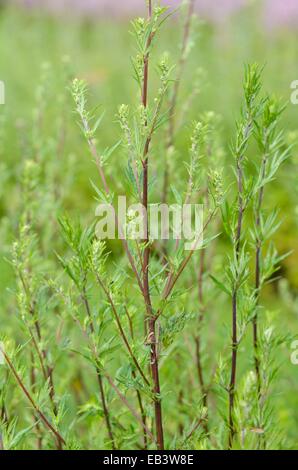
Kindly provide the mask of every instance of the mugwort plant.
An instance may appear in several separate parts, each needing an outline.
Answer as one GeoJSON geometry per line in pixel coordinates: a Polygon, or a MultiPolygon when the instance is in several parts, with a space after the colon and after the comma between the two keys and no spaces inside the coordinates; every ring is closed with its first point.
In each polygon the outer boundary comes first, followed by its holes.
{"type": "MultiPolygon", "coordinates": [[[[192,449],[272,449],[282,447],[283,440],[275,425],[276,413],[271,396],[278,369],[275,352],[290,339],[285,335],[281,336],[274,324],[274,314],[263,302],[268,284],[275,282],[286,254],[277,252],[273,239],[281,224],[279,210],[269,205],[270,188],[292,151],[280,122],[286,107],[277,98],[262,92],[262,67],[252,63],[245,66],[242,104],[232,144],[224,139],[223,120],[214,111],[206,110],[193,118],[192,104],[204,90],[205,73],[201,70],[193,71],[193,89],[184,89],[183,82],[196,41],[195,0],[184,1],[181,41],[176,60],[167,52],[160,55],[160,33],[174,13],[153,0],[146,0],[146,17],[135,19],[130,26],[136,50],[131,61],[135,88],[130,87],[129,105],[119,104],[112,133],[115,142],[106,148],[101,144],[105,115],[90,105],[92,98],[87,81],[73,76],[70,59],[64,58],[60,72],[60,95],[53,101],[53,71],[50,64],[43,64],[30,124],[19,123],[18,132],[23,158],[17,176],[20,192],[17,221],[0,227],[10,248],[6,253],[15,281],[9,313],[11,327],[0,339],[0,408],[1,448],[6,449],[192,449]],[[87,159],[81,161],[68,150],[75,145],[68,135],[74,109],[77,122],[76,133],[81,154],[89,153],[94,174],[90,186],[96,202],[89,198],[85,213],[75,216],[68,209],[74,181],[87,159]],[[51,105],[58,119],[50,118],[51,105]],[[220,339],[214,343],[214,330],[220,339]]],[[[3,168],[1,183],[10,177],[3,168]]]]}

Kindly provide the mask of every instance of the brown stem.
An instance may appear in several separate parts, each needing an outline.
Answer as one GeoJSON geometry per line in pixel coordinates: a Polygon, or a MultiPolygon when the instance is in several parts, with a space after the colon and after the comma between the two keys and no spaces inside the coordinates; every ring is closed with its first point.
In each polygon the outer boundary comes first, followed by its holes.
{"type": "MultiPolygon", "coordinates": [[[[43,371],[45,375],[45,380],[49,382],[49,397],[52,407],[54,415],[56,416],[58,415],[58,411],[55,399],[55,392],[53,376],[53,369],[48,363],[48,354],[45,348],[41,348],[41,356],[40,356],[40,352],[37,354],[42,358],[41,363],[43,371]],[[46,373],[44,372],[46,369],[46,373]]],[[[34,325],[35,323],[35,328],[37,333],[38,341],[41,342],[42,340],[41,331],[38,319],[36,319],[34,325]]],[[[57,444],[57,449],[62,450],[61,442],[58,439],[57,444]]],[[[39,345],[33,339],[36,345],[37,351],[39,351],[39,345]]],[[[34,339],[34,334],[32,337],[34,339]]]]}
{"type": "MultiPolygon", "coordinates": [[[[232,297],[232,348],[231,371],[229,389],[228,388],[229,396],[229,431],[228,446],[231,450],[234,438],[236,432],[235,428],[234,417],[235,391],[236,385],[237,361],[238,346],[237,323],[237,309],[238,291],[235,287],[232,297]]],[[[243,180],[242,159],[241,155],[237,160],[237,173],[238,195],[238,216],[235,243],[235,247],[236,259],[239,260],[241,245],[241,238],[243,219],[244,208],[243,197],[243,180]]],[[[246,132],[249,133],[249,125],[246,132]]]]}
{"type": "Polygon", "coordinates": [[[99,368],[96,369],[97,378],[99,386],[101,401],[107,429],[110,441],[111,441],[113,451],[114,450],[116,450],[115,440],[114,437],[111,424],[109,411],[107,407],[102,377],[101,372],[99,368]]]}
{"type": "MultiPolygon", "coordinates": [[[[57,406],[55,400],[55,391],[53,377],[53,368],[48,365],[48,354],[45,348],[40,348],[39,345],[42,341],[41,329],[40,326],[39,321],[36,317],[34,320],[34,325],[36,333],[37,341],[30,326],[28,326],[28,329],[41,366],[42,371],[45,382],[49,381],[49,388],[48,393],[54,415],[57,416],[58,412],[57,406]]],[[[30,312],[33,318],[35,317],[34,305],[30,307],[30,312]]],[[[62,451],[61,441],[57,440],[57,449],[62,451]]]]}
{"type": "MultiPolygon", "coordinates": [[[[35,308],[35,303],[33,300],[32,305],[28,299],[28,309],[33,319],[34,323],[34,327],[36,332],[37,341],[31,327],[28,324],[27,327],[29,332],[35,349],[38,356],[42,371],[45,381],[49,380],[49,397],[52,407],[55,416],[57,416],[58,410],[55,401],[55,391],[53,377],[53,369],[48,364],[48,354],[45,348],[40,349],[39,345],[42,341],[42,337],[40,325],[35,308]]],[[[27,284],[21,271],[20,270],[19,275],[20,279],[27,296],[29,299],[29,289],[27,284]]],[[[58,440],[58,445],[62,444],[58,440]]],[[[61,451],[61,448],[57,449],[61,451]]]]}
{"type": "Polygon", "coordinates": [[[200,418],[195,424],[186,437],[184,441],[184,443],[185,445],[201,425],[204,427],[204,424],[205,418],[200,418]]]}
{"type": "Polygon", "coordinates": [[[142,417],[140,416],[130,404],[126,398],[123,394],[115,384],[110,376],[106,371],[105,375],[109,383],[125,406],[129,409],[132,414],[136,419],[144,428],[145,429],[147,434],[154,443],[155,439],[153,435],[146,425],[144,425],[142,417]]]}
{"type": "MultiPolygon", "coordinates": [[[[181,388],[178,394],[178,402],[179,412],[183,413],[183,406],[184,394],[182,389],[181,388]]],[[[184,426],[182,421],[179,421],[178,424],[178,431],[180,436],[182,436],[184,431],[184,426]]]]}
{"type": "MultiPolygon", "coordinates": [[[[260,228],[261,218],[261,212],[262,204],[264,196],[264,186],[262,186],[259,191],[257,202],[256,212],[255,217],[255,222],[257,234],[256,244],[255,267],[255,279],[256,301],[256,308],[258,303],[260,294],[260,290],[261,264],[261,246],[262,244],[258,232],[260,228]]],[[[253,319],[253,339],[254,353],[255,369],[257,381],[257,387],[258,397],[260,397],[261,391],[261,382],[260,365],[260,361],[258,347],[258,315],[257,309],[253,319]]],[[[262,167],[261,171],[262,175],[262,179],[264,179],[266,172],[267,155],[265,153],[262,160],[262,167]]]]}
{"type": "MultiPolygon", "coordinates": [[[[35,389],[36,383],[36,377],[34,363],[34,355],[32,351],[31,352],[30,356],[31,362],[31,369],[30,378],[31,388],[34,392],[35,389]]],[[[38,450],[42,450],[42,438],[40,426],[38,417],[34,413],[34,421],[37,433],[37,446],[38,450]]]]}
{"type": "MultiPolygon", "coordinates": [[[[7,410],[5,404],[4,396],[4,392],[3,392],[1,401],[1,405],[0,418],[2,423],[4,424],[8,424],[9,420],[7,410]]],[[[7,375],[9,374],[6,374],[6,383],[7,381],[7,375]]]]}
{"type": "MultiPolygon", "coordinates": [[[[146,429],[146,425],[147,419],[143,403],[141,394],[139,390],[136,391],[137,395],[137,398],[143,423],[143,431],[144,449],[147,450],[148,448],[148,442],[146,429]]],[[[126,306],[125,308],[125,312],[128,319],[129,327],[131,338],[133,341],[134,339],[134,333],[133,322],[128,310],[126,306]]],[[[133,378],[136,379],[136,375],[135,371],[132,371],[133,378]]]]}
{"type": "Polygon", "coordinates": [[[30,394],[12,363],[10,359],[3,349],[1,347],[1,351],[8,365],[18,384],[25,395],[31,404],[36,413],[40,418],[45,425],[53,434],[57,440],[62,445],[66,445],[65,441],[58,431],[53,427],[44,414],[39,408],[30,394]]]}
{"type": "MultiPolygon", "coordinates": [[[[115,440],[113,434],[109,411],[106,403],[106,399],[103,384],[102,375],[100,370],[97,366],[96,371],[97,379],[99,387],[101,403],[102,405],[105,421],[110,441],[111,441],[113,451],[116,450],[115,440]]],[[[84,284],[82,291],[81,297],[87,313],[90,323],[91,334],[94,334],[95,330],[93,321],[90,307],[87,295],[86,287],[84,284]]]]}
{"type": "MultiPolygon", "coordinates": [[[[144,449],[147,450],[148,448],[148,441],[146,428],[147,428],[146,422],[147,424],[147,418],[146,413],[144,408],[141,394],[139,390],[136,391],[138,403],[142,420],[143,435],[144,445],[144,449]]],[[[132,373],[133,378],[136,379],[136,374],[134,370],[132,373]]]]}
{"type": "Polygon", "coordinates": [[[233,443],[234,437],[236,432],[235,428],[234,419],[234,414],[235,392],[236,381],[237,361],[238,342],[237,333],[237,292],[235,291],[232,297],[232,356],[231,373],[229,391],[229,437],[228,446],[231,450],[233,443]]]}
{"type": "MultiPolygon", "coordinates": [[[[145,303],[148,326],[148,333],[147,344],[150,345],[150,366],[153,385],[156,436],[157,438],[157,446],[159,450],[164,450],[164,442],[162,416],[162,412],[160,394],[159,371],[157,350],[155,328],[156,320],[154,317],[151,301],[149,282],[149,271],[150,251],[149,238],[148,215],[148,176],[149,150],[154,126],[146,139],[143,156],[143,188],[142,203],[144,208],[146,220],[145,223],[145,237],[144,241],[145,245],[143,259],[143,294],[145,303]]],[[[144,58],[144,75],[142,94],[142,105],[147,109],[148,97],[149,58],[150,52],[150,48],[152,40],[152,34],[150,34],[147,43],[147,52],[144,58]]],[[[148,16],[150,21],[152,16],[152,0],[148,1],[148,16]]]]}
{"type": "MultiPolygon", "coordinates": [[[[237,360],[238,348],[237,322],[238,314],[237,310],[238,306],[238,288],[234,286],[232,297],[232,350],[231,369],[230,382],[228,391],[229,395],[229,431],[228,446],[231,450],[233,443],[234,437],[236,433],[234,418],[235,391],[236,387],[237,360]]],[[[243,167],[242,167],[244,155],[237,155],[236,167],[238,194],[238,211],[237,226],[235,238],[235,253],[237,262],[239,261],[241,246],[241,242],[243,219],[244,212],[246,208],[246,203],[244,202],[243,171],[243,167]]],[[[248,121],[245,128],[244,137],[247,140],[253,124],[253,119],[250,110],[248,112],[248,121]]]]}
{"type": "Polygon", "coordinates": [[[238,191],[238,218],[237,223],[236,244],[236,254],[237,260],[239,259],[240,251],[241,236],[243,219],[244,206],[243,201],[243,174],[242,165],[240,160],[238,160],[237,163],[237,169],[238,191]]]}
{"type": "MultiPolygon", "coordinates": [[[[200,266],[198,280],[198,297],[200,308],[200,312],[198,322],[198,333],[196,337],[195,336],[196,351],[197,365],[198,377],[202,395],[203,405],[206,409],[208,406],[208,391],[206,387],[204,378],[202,362],[201,353],[201,331],[204,319],[204,312],[205,308],[204,306],[203,283],[204,266],[205,256],[205,249],[201,250],[200,262],[200,266]]],[[[204,420],[203,425],[205,432],[208,433],[208,418],[206,415],[206,420],[204,420]]]]}
{"type": "MultiPolygon", "coordinates": [[[[184,259],[181,263],[176,273],[172,272],[169,273],[166,284],[163,294],[163,300],[167,300],[173,289],[183,272],[190,261],[197,248],[197,244],[196,244],[193,249],[189,251],[189,253],[184,259]]],[[[205,231],[209,225],[213,218],[215,214],[217,209],[214,209],[214,210],[209,216],[202,229],[202,231],[200,235],[204,234],[205,231]]],[[[159,311],[157,315],[158,316],[160,315],[162,311],[159,311]]]]}
{"type": "Polygon", "coordinates": [[[43,376],[46,382],[48,379],[48,378],[45,365],[44,363],[44,359],[37,342],[35,338],[34,334],[31,328],[32,327],[28,327],[28,330],[30,334],[32,342],[37,354],[40,364],[43,376]]]}
{"type": "Polygon", "coordinates": [[[112,309],[121,337],[125,345],[130,356],[146,385],[150,385],[150,384],[143,371],[135,355],[132,350],[128,340],[122,326],[121,321],[114,303],[112,298],[108,290],[102,281],[100,277],[97,273],[96,277],[99,284],[103,290],[112,309]]]}
{"type": "Polygon", "coordinates": [[[207,408],[207,390],[206,390],[204,378],[203,374],[203,370],[201,358],[201,342],[199,334],[195,339],[196,347],[197,368],[198,374],[198,378],[201,390],[203,402],[203,406],[207,408]]]}
{"type": "MultiPolygon", "coordinates": [[[[253,318],[253,337],[254,355],[255,369],[257,381],[257,386],[258,396],[260,396],[261,390],[260,362],[258,350],[258,316],[257,311],[253,318]]],[[[257,244],[256,248],[255,265],[255,284],[257,299],[257,304],[259,295],[258,293],[260,286],[260,267],[261,247],[257,244]]]]}
{"type": "MultiPolygon", "coordinates": [[[[232,350],[231,371],[229,389],[229,433],[228,446],[231,450],[234,438],[236,432],[235,428],[234,417],[235,389],[236,383],[237,361],[238,344],[237,327],[237,305],[238,293],[235,288],[232,297],[232,350]]],[[[243,193],[242,169],[239,160],[237,164],[238,176],[238,218],[235,245],[236,255],[237,261],[239,258],[242,226],[243,218],[243,202],[242,191],[243,193]]]]}
{"type": "MultiPolygon", "coordinates": [[[[95,143],[93,139],[88,139],[88,145],[90,149],[92,155],[97,166],[102,183],[106,194],[110,196],[111,192],[103,168],[100,162],[100,158],[98,153],[96,147],[95,143]]],[[[135,262],[131,253],[128,246],[127,240],[124,239],[122,232],[122,228],[119,226],[120,233],[120,237],[131,267],[136,277],[141,292],[143,288],[139,274],[135,265],[135,262]]],[[[85,132],[88,134],[91,132],[89,124],[84,115],[80,113],[80,115],[85,132]]],[[[115,220],[117,226],[118,224],[118,219],[115,213],[115,220]]]]}
{"type": "Polygon", "coordinates": [[[164,448],[163,424],[162,417],[162,411],[160,393],[159,367],[158,364],[157,343],[156,338],[156,318],[150,318],[148,324],[148,329],[149,333],[147,342],[150,346],[150,364],[153,383],[154,402],[155,412],[155,424],[156,428],[157,444],[158,450],[163,450],[164,448]]]}

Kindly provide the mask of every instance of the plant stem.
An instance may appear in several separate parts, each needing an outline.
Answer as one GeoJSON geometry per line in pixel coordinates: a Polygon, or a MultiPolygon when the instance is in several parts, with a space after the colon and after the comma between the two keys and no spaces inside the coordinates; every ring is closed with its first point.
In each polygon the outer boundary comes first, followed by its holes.
{"type": "MultiPolygon", "coordinates": [[[[54,415],[57,416],[58,412],[55,400],[55,392],[53,376],[53,368],[48,365],[48,353],[46,349],[39,346],[42,342],[42,337],[40,324],[36,310],[36,306],[34,301],[30,302],[29,288],[21,271],[18,274],[27,297],[28,306],[28,310],[30,314],[33,319],[35,334],[34,333],[29,325],[27,325],[28,330],[39,360],[45,382],[49,381],[49,397],[53,411],[54,415]],[[36,340],[35,333],[37,338],[36,340]]],[[[61,450],[61,441],[57,440],[58,450],[61,450]]]]}
{"type": "MultiPolygon", "coordinates": [[[[103,186],[104,190],[107,195],[110,195],[111,193],[104,170],[100,162],[100,157],[97,151],[94,139],[88,137],[87,141],[89,148],[97,167],[103,186]]],[[[121,226],[119,226],[119,230],[121,237],[120,237],[129,262],[132,269],[136,277],[141,292],[143,288],[140,276],[136,267],[134,259],[129,249],[128,244],[126,239],[124,239],[121,226]]],[[[88,122],[80,110],[78,110],[82,123],[84,130],[87,135],[91,132],[90,126],[88,122]]],[[[115,213],[115,222],[118,227],[118,218],[115,213]]]]}
{"type": "Polygon", "coordinates": [[[155,412],[155,424],[156,428],[157,442],[158,450],[163,450],[164,448],[163,426],[162,415],[162,411],[160,395],[160,384],[159,375],[158,356],[157,352],[156,329],[156,318],[149,318],[149,333],[147,342],[150,346],[150,363],[151,371],[153,382],[154,404],[155,412]]]}
{"type": "Polygon", "coordinates": [[[116,307],[110,294],[107,288],[106,287],[98,274],[96,274],[96,278],[99,284],[103,290],[105,294],[113,312],[118,329],[121,337],[133,362],[141,376],[146,385],[149,385],[149,382],[144,373],[134,353],[133,352],[122,326],[120,318],[117,311],[116,307]]]}
{"type": "MultiPolygon", "coordinates": [[[[198,295],[200,307],[200,312],[198,320],[198,333],[195,338],[197,364],[198,378],[201,390],[203,406],[206,408],[208,407],[208,392],[206,388],[204,377],[203,370],[201,355],[201,331],[204,319],[204,312],[205,308],[204,306],[203,283],[204,264],[205,258],[205,249],[201,250],[200,262],[200,266],[198,280],[198,295]]],[[[205,432],[208,433],[208,416],[206,416],[206,420],[204,420],[203,425],[205,432]]]]}
{"type": "MultiPolygon", "coordinates": [[[[156,319],[153,312],[151,301],[149,282],[149,268],[150,254],[148,218],[148,189],[149,151],[152,135],[151,131],[146,140],[143,155],[143,189],[142,202],[144,209],[146,221],[144,245],[145,244],[143,259],[143,293],[146,309],[146,313],[148,325],[148,335],[147,344],[150,345],[150,366],[153,385],[156,436],[157,438],[157,446],[159,450],[164,450],[164,441],[160,392],[159,372],[158,359],[156,340],[156,319]]],[[[147,51],[144,60],[143,86],[142,93],[142,105],[147,109],[148,99],[149,58],[150,53],[149,51],[152,40],[152,34],[150,34],[147,43],[147,51]]],[[[152,17],[152,1],[148,1],[148,17],[150,21],[152,17]]]]}
{"type": "Polygon", "coordinates": [[[154,443],[155,439],[153,435],[146,425],[145,426],[142,418],[134,409],[123,394],[115,384],[112,379],[110,375],[106,372],[105,371],[105,376],[109,383],[125,406],[127,407],[135,418],[144,428],[147,434],[154,443]]]}
{"type": "MultiPolygon", "coordinates": [[[[141,394],[139,390],[136,390],[137,398],[143,423],[143,431],[144,449],[147,450],[148,448],[148,441],[146,429],[146,425],[147,419],[143,403],[141,394]]],[[[132,319],[129,313],[127,308],[125,306],[126,317],[127,315],[128,320],[131,338],[133,341],[134,339],[134,331],[132,319]]],[[[133,369],[132,374],[133,378],[136,379],[136,374],[134,370],[133,369]]]]}
{"type": "MultiPolygon", "coordinates": [[[[232,353],[231,372],[229,388],[229,438],[228,445],[230,450],[233,444],[233,440],[235,435],[234,413],[235,393],[236,382],[237,362],[238,345],[237,328],[237,306],[238,292],[236,288],[234,288],[232,298],[232,353]]],[[[237,159],[237,173],[238,195],[238,211],[237,228],[235,240],[235,251],[237,262],[239,259],[242,227],[244,207],[243,204],[243,174],[241,157],[237,159]]]]}
{"type": "MultiPolygon", "coordinates": [[[[103,411],[106,425],[110,441],[111,441],[113,451],[116,450],[115,440],[114,437],[110,418],[110,414],[106,402],[106,400],[101,372],[99,367],[96,367],[96,374],[99,387],[101,403],[102,403],[103,411]]],[[[90,327],[92,335],[94,335],[95,331],[93,320],[89,303],[87,296],[86,287],[84,284],[81,295],[90,323],[90,327]]]]}
{"type": "MultiPolygon", "coordinates": [[[[238,314],[237,310],[238,296],[238,287],[234,285],[232,296],[232,350],[231,371],[229,389],[229,431],[228,446],[230,450],[232,448],[234,437],[236,432],[234,420],[235,390],[236,386],[237,360],[238,350],[238,339],[237,328],[238,314]]],[[[244,193],[243,180],[243,167],[242,167],[244,155],[237,155],[236,169],[238,192],[238,212],[236,233],[234,243],[234,247],[237,263],[239,261],[241,246],[241,237],[242,233],[243,217],[245,209],[244,198],[243,191],[244,193]]],[[[249,114],[244,134],[245,141],[247,140],[252,126],[252,119],[249,114]]]]}
{"type": "MultiPolygon", "coordinates": [[[[30,381],[31,385],[31,389],[34,391],[36,384],[35,368],[34,361],[34,355],[32,350],[30,354],[31,364],[30,381]]],[[[37,434],[37,446],[38,450],[42,450],[42,438],[40,426],[38,416],[37,417],[34,413],[33,417],[36,428],[37,434]]]]}
{"type": "MultiPolygon", "coordinates": [[[[193,249],[189,251],[189,253],[183,260],[178,268],[176,272],[171,271],[168,275],[162,298],[163,300],[167,300],[180,277],[184,271],[186,267],[190,261],[198,246],[200,239],[195,245],[193,249]]],[[[200,234],[200,236],[203,234],[209,225],[218,209],[216,207],[209,216],[204,225],[200,234]]],[[[162,314],[162,309],[157,313],[157,318],[162,314]]]]}
{"type": "Polygon", "coordinates": [[[229,391],[229,441],[228,445],[230,450],[232,446],[235,434],[234,417],[233,415],[234,413],[235,389],[236,383],[237,359],[238,346],[237,333],[237,294],[235,290],[232,297],[232,358],[231,373],[229,391]]]}
{"type": "Polygon", "coordinates": [[[116,450],[115,440],[114,437],[111,424],[109,411],[107,407],[102,377],[101,372],[99,368],[96,368],[97,379],[98,381],[100,393],[101,400],[103,408],[104,415],[110,441],[111,441],[113,451],[114,450],[116,450]]]}
{"type": "Polygon", "coordinates": [[[1,351],[8,365],[18,384],[25,395],[31,404],[36,413],[44,423],[47,428],[51,431],[59,443],[59,446],[66,445],[66,442],[60,434],[52,425],[41,410],[39,408],[30,394],[28,390],[22,381],[22,380],[5,351],[1,349],[1,351]]]}
{"type": "MultiPolygon", "coordinates": [[[[255,369],[257,381],[257,388],[258,396],[260,399],[261,387],[260,362],[258,347],[258,316],[257,309],[255,315],[253,319],[253,337],[254,353],[255,369]]],[[[261,284],[260,285],[261,269],[261,249],[262,243],[259,236],[257,236],[256,241],[255,268],[255,279],[256,301],[256,308],[258,303],[260,294],[260,290],[261,284]]],[[[257,201],[257,205],[255,215],[255,221],[256,231],[258,235],[261,221],[261,211],[264,194],[264,186],[262,185],[259,191],[257,201]]],[[[262,161],[262,166],[261,170],[262,180],[265,178],[267,158],[267,155],[265,151],[262,161]]]]}
{"type": "MultiPolygon", "coordinates": [[[[49,396],[51,401],[54,414],[55,414],[56,417],[58,412],[57,407],[55,401],[55,391],[53,377],[53,369],[48,364],[48,353],[43,347],[41,350],[42,357],[45,365],[47,378],[45,379],[50,381],[49,382],[49,396]]],[[[38,319],[36,319],[35,323],[35,327],[38,339],[40,343],[42,342],[42,338],[40,326],[38,319]]]]}

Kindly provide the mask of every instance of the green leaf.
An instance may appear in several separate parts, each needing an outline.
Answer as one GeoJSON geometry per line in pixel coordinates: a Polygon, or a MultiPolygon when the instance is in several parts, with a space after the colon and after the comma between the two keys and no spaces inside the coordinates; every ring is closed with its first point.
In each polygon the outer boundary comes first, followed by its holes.
{"type": "Polygon", "coordinates": [[[211,274],[209,275],[210,277],[220,290],[221,290],[228,295],[231,296],[231,292],[227,289],[225,285],[212,275],[211,274]]]}

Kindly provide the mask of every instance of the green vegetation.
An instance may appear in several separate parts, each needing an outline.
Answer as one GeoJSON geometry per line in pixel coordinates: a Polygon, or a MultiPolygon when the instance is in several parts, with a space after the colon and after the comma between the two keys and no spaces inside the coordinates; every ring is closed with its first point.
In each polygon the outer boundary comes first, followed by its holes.
{"type": "Polygon", "coordinates": [[[291,363],[291,345],[298,333],[297,272],[297,139],[298,107],[288,103],[296,71],[297,43],[289,31],[270,36],[258,26],[256,8],[243,18],[241,14],[219,29],[200,22],[193,17],[192,0],[175,17],[149,3],[149,11],[130,25],[84,19],[48,17],[7,8],[0,10],[0,78],[6,86],[6,104],[0,107],[0,138],[1,336],[4,364],[0,366],[1,446],[5,449],[297,449],[298,410],[297,404],[298,366],[291,363]],[[140,241],[98,240],[95,236],[95,209],[99,202],[115,203],[116,195],[126,195],[130,203],[199,203],[205,205],[203,249],[186,252],[181,244],[150,241],[148,232],[140,241]]]}

